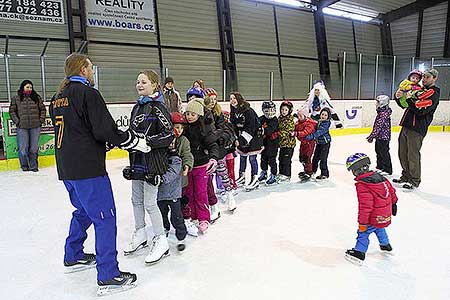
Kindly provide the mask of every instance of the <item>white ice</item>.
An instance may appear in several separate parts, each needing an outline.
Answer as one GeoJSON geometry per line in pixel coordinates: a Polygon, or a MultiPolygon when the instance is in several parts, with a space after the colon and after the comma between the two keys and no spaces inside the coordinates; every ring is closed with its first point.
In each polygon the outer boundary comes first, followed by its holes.
{"type": "MultiPolygon", "coordinates": [[[[357,204],[353,178],[344,165],[346,157],[353,152],[366,152],[375,160],[374,145],[366,143],[364,135],[336,137],[332,142],[329,163],[331,177],[328,182],[299,184],[293,175],[292,183],[268,188],[264,186],[252,192],[242,192],[237,196],[238,208],[233,215],[224,213],[204,237],[188,238],[186,251],[179,255],[175,248],[175,238],[171,235],[171,255],[155,266],[144,265],[145,250],[140,255],[124,257],[122,251],[132,233],[133,221],[130,197],[130,183],[122,178],[121,171],[128,160],[108,161],[107,166],[112,181],[118,214],[118,259],[122,270],[136,272],[138,276],[137,287],[124,293],[112,295],[107,299],[170,299],[179,300],[196,299],[271,299],[450,299],[450,195],[449,191],[450,133],[430,133],[425,139],[422,151],[422,183],[417,191],[407,193],[398,188],[398,215],[387,229],[395,255],[389,256],[380,253],[375,235],[372,239],[363,267],[355,266],[344,259],[344,250],[354,247],[357,227],[357,204]]],[[[58,299],[70,299],[79,300],[96,298],[96,269],[65,275],[62,264],[64,242],[67,234],[72,210],[65,187],[57,179],[55,167],[42,169],[38,174],[15,171],[0,173],[0,243],[1,262],[0,299],[58,299]]],[[[396,176],[401,172],[397,157],[397,134],[393,134],[391,150],[396,176]]],[[[94,252],[94,235],[91,227],[84,251],[94,252]]],[[[293,165],[293,174],[297,174],[300,169],[296,148],[293,165]]]]}

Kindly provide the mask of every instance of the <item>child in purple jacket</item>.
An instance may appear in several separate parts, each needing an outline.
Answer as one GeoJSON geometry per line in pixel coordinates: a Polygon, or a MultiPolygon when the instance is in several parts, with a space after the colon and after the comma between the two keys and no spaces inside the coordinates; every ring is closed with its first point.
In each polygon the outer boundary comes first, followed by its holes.
{"type": "Polygon", "coordinates": [[[376,139],[375,144],[375,149],[377,157],[377,164],[376,168],[382,172],[392,176],[392,166],[391,159],[389,151],[389,145],[391,137],[391,118],[392,110],[389,106],[390,97],[386,95],[379,95],[376,99],[377,115],[374,122],[373,129],[371,133],[367,138],[368,143],[372,143],[373,139],[376,139]]]}

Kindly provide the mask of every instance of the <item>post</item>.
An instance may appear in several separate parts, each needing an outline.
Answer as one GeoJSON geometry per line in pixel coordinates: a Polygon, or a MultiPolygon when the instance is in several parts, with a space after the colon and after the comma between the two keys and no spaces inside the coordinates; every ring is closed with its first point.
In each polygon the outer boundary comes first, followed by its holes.
{"type": "Polygon", "coordinates": [[[376,55],[375,73],[374,86],[374,99],[376,98],[377,94],[377,87],[378,83],[377,82],[378,76],[379,60],[379,55],[376,55]]]}
{"type": "Polygon", "coordinates": [[[394,94],[395,88],[395,81],[396,65],[396,56],[393,56],[393,68],[392,79],[391,96],[394,94]]]}
{"type": "Polygon", "coordinates": [[[312,89],[314,84],[313,83],[314,78],[313,80],[313,74],[311,74],[313,73],[309,74],[309,90],[310,90],[312,89]]]}
{"type": "Polygon", "coordinates": [[[43,93],[43,101],[46,101],[46,85],[45,68],[45,56],[40,56],[41,68],[41,78],[43,93]]]}
{"type": "Polygon", "coordinates": [[[166,66],[164,69],[165,78],[167,78],[169,75],[169,70],[166,66]]]}
{"type": "Polygon", "coordinates": [[[434,66],[434,63],[435,59],[433,56],[431,59],[431,68],[435,67],[434,66]]]}
{"type": "Polygon", "coordinates": [[[9,54],[5,54],[4,56],[5,64],[6,82],[7,91],[8,101],[11,102],[11,88],[10,84],[11,84],[10,80],[11,80],[10,76],[9,61],[9,54]]]}
{"type": "Polygon", "coordinates": [[[273,72],[270,72],[270,77],[269,81],[270,79],[269,85],[270,101],[273,101],[273,72]]]}
{"type": "Polygon", "coordinates": [[[227,78],[227,70],[223,70],[223,88],[222,86],[223,94],[223,100],[225,103],[226,99],[227,89],[226,90],[227,78]]]}
{"type": "Polygon", "coordinates": [[[411,60],[411,72],[414,68],[415,70],[415,57],[412,57],[411,60]]]}
{"type": "Polygon", "coordinates": [[[361,98],[361,89],[362,71],[362,61],[363,55],[361,52],[359,55],[359,62],[358,79],[358,84],[357,99],[360,100],[361,98]]]}
{"type": "Polygon", "coordinates": [[[343,60],[342,77],[342,99],[345,99],[345,89],[346,73],[346,53],[344,50],[343,56],[343,60]]]}
{"type": "Polygon", "coordinates": [[[97,65],[93,65],[94,77],[94,88],[99,89],[99,69],[97,65]]]}

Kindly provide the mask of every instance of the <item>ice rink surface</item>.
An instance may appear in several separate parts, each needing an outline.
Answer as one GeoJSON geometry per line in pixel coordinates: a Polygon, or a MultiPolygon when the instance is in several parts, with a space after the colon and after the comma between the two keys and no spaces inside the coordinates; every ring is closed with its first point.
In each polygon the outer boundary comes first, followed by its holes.
{"type": "MultiPolygon", "coordinates": [[[[434,300],[450,298],[450,133],[428,133],[422,149],[422,183],[418,190],[407,193],[398,188],[398,215],[387,230],[394,250],[393,256],[380,253],[375,236],[371,236],[371,243],[363,267],[355,266],[344,259],[344,250],[354,247],[357,227],[357,199],[352,175],[344,168],[347,155],[357,152],[366,152],[375,161],[374,145],[366,142],[364,135],[336,137],[332,142],[329,159],[330,178],[327,182],[299,184],[295,175],[300,171],[297,148],[294,154],[292,183],[270,187],[262,187],[252,192],[242,192],[237,195],[238,207],[233,216],[222,211],[222,217],[212,226],[206,235],[195,238],[188,237],[186,250],[180,255],[175,248],[175,237],[171,234],[171,255],[154,266],[145,266],[146,249],[136,255],[124,257],[122,250],[134,230],[130,196],[131,184],[122,178],[121,170],[127,163],[127,159],[107,161],[108,171],[112,180],[118,215],[118,257],[120,270],[136,272],[138,276],[138,287],[123,293],[109,296],[105,299],[197,300],[246,299],[427,299],[434,300]]],[[[35,174],[16,171],[0,173],[0,237],[1,269],[3,278],[0,282],[0,299],[16,300],[53,299],[96,299],[96,269],[64,275],[63,258],[63,246],[68,230],[72,208],[62,182],[58,181],[55,167],[50,167],[35,174]]],[[[397,134],[393,134],[391,149],[395,175],[399,174],[400,168],[397,156],[397,134]]],[[[94,235],[91,227],[85,250],[93,253],[94,235]]]]}

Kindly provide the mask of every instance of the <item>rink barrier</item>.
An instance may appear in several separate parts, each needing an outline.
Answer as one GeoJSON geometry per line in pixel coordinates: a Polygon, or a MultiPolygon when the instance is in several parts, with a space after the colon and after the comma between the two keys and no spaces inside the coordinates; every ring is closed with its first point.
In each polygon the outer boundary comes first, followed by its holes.
{"type": "MultiPolygon", "coordinates": [[[[349,135],[362,134],[370,134],[372,130],[372,127],[367,127],[363,128],[353,128],[331,129],[330,133],[332,137],[349,135]]],[[[20,168],[20,164],[18,159],[11,159],[7,160],[0,160],[0,172],[4,171],[19,170],[20,168]]],[[[106,158],[107,160],[128,158],[128,152],[124,150],[118,149],[114,149],[106,153],[106,158]]],[[[47,167],[55,165],[55,158],[52,154],[52,156],[39,156],[39,168],[47,167]]],[[[450,132],[450,126],[430,126],[428,132],[450,132]]],[[[392,126],[392,132],[399,132],[401,128],[400,126],[392,126]]]]}

